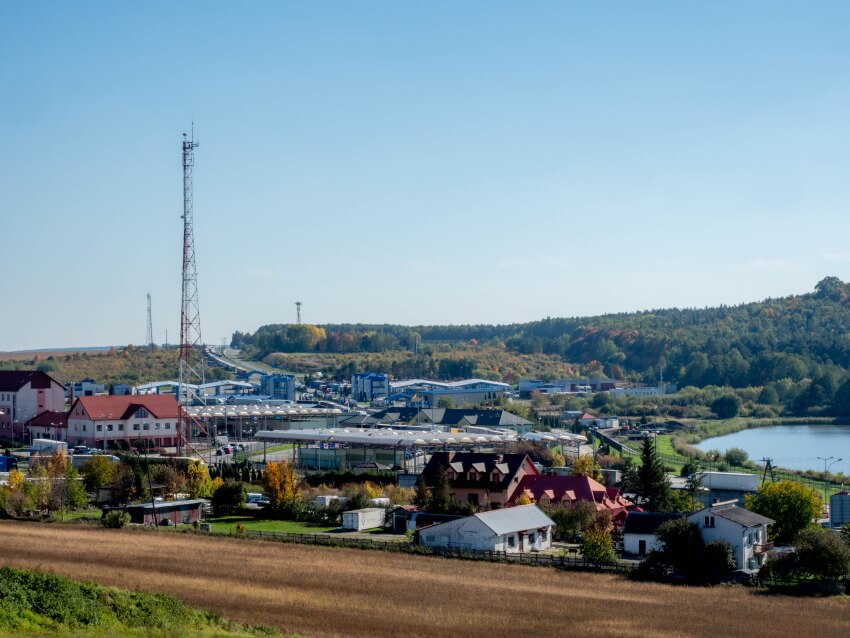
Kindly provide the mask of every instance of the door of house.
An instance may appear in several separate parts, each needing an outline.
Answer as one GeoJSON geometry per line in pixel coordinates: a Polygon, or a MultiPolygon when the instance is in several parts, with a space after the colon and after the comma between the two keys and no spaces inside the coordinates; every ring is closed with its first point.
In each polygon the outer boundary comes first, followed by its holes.
{"type": "Polygon", "coordinates": [[[639,540],[639,555],[643,556],[644,555],[646,554],[646,540],[639,540]]]}

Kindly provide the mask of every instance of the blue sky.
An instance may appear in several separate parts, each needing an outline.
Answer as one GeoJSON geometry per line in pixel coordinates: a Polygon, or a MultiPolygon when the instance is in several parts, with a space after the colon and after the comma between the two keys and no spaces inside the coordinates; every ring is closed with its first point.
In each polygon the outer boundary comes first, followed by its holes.
{"type": "Polygon", "coordinates": [[[144,342],[146,292],[152,292],[155,340],[176,340],[179,326],[181,247],[181,134],[196,122],[195,221],[203,336],[208,343],[266,323],[294,321],[294,302],[301,299],[308,322],[497,323],[663,307],[729,304],[809,291],[825,274],[850,279],[850,182],[847,178],[850,97],[850,3],[514,2],[372,2],[220,3],[0,2],[0,294],[7,306],[0,323],[0,350],[144,342]]]}

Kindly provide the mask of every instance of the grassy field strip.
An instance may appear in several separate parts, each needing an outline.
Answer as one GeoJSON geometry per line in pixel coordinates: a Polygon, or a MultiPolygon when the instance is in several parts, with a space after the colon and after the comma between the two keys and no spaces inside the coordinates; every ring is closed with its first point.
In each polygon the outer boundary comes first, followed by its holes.
{"type": "Polygon", "coordinates": [[[850,608],[846,599],[796,599],[760,594],[740,588],[693,588],[634,583],[608,576],[502,564],[481,563],[360,550],[318,547],[215,537],[5,522],[0,522],[0,560],[17,567],[46,568],[77,578],[88,578],[125,588],[168,592],[198,607],[212,609],[238,622],[272,625],[303,636],[510,636],[530,632],[541,635],[644,636],[659,637],[850,636],[850,608]]]}

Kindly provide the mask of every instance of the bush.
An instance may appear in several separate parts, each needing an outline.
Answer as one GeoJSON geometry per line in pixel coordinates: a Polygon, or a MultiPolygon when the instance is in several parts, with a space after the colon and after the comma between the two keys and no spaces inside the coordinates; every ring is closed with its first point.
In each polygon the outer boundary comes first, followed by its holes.
{"type": "Polygon", "coordinates": [[[130,522],[130,517],[128,513],[122,510],[111,510],[104,515],[101,520],[102,525],[107,528],[118,529],[122,528],[130,522]]]}
{"type": "Polygon", "coordinates": [[[733,448],[735,447],[727,449],[724,456],[726,462],[731,465],[740,466],[744,465],[748,460],[748,453],[744,450],[740,448],[733,448]]]}

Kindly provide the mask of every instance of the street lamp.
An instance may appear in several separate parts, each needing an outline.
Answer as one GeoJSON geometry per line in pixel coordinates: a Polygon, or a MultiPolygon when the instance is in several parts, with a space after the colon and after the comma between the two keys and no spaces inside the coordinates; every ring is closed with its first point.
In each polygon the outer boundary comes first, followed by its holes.
{"type": "MultiPolygon", "coordinates": [[[[829,468],[833,465],[844,460],[841,458],[836,459],[833,455],[828,457],[816,457],[824,462],[824,478],[823,476],[824,485],[823,489],[824,495],[824,505],[829,513],[829,505],[827,499],[827,485],[829,468]]],[[[830,514],[830,521],[831,519],[831,512],[830,514]]]]}

